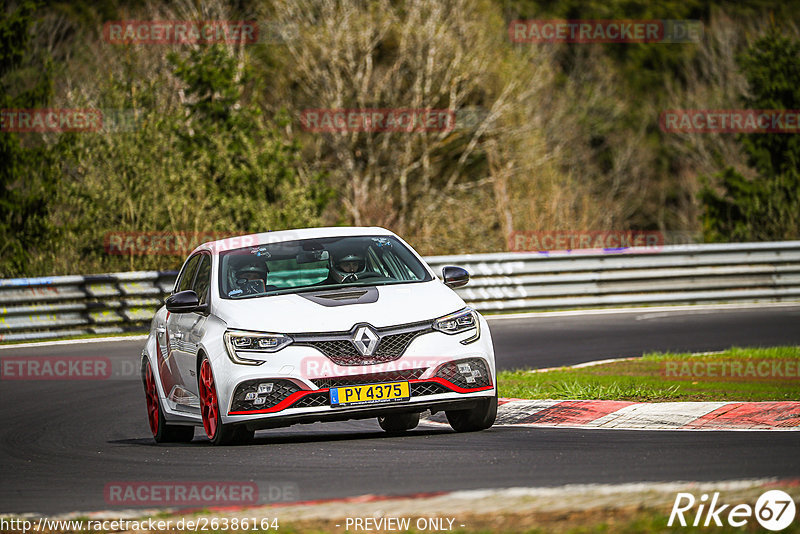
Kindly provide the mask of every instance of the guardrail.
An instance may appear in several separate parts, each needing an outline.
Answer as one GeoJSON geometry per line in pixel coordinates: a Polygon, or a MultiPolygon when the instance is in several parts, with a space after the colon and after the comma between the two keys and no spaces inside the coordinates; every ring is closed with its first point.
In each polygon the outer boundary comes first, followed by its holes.
{"type": "MultiPolygon", "coordinates": [[[[439,273],[444,265],[459,265],[471,272],[470,284],[456,291],[472,306],[485,312],[586,308],[660,304],[686,304],[723,302],[800,301],[800,241],[784,242],[666,246],[657,250],[630,248],[623,252],[577,251],[570,253],[508,253],[427,257],[426,261],[439,273]]],[[[92,333],[116,333],[130,331],[146,331],[150,319],[172,287],[177,272],[165,271],[0,280],[0,339],[9,341],[71,336],[92,333]]]]}
{"type": "Polygon", "coordinates": [[[435,270],[446,264],[457,264],[467,269],[472,275],[469,285],[457,292],[480,311],[532,310],[662,304],[689,304],[719,302],[800,300],[800,241],[785,242],[664,246],[656,251],[646,248],[631,248],[623,253],[584,252],[578,253],[512,253],[431,257],[426,259],[435,270]]]}
{"type": "Polygon", "coordinates": [[[25,340],[75,336],[94,333],[119,333],[131,331],[147,331],[149,322],[167,294],[172,290],[177,271],[147,272],[142,271],[96,275],[9,279],[0,280],[0,340],[25,340]]]}

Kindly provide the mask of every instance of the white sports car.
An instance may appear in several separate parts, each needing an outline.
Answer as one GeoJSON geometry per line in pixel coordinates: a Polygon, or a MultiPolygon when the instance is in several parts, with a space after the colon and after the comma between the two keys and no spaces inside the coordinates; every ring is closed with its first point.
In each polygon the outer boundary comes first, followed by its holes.
{"type": "Polygon", "coordinates": [[[421,411],[444,412],[450,425],[459,432],[487,429],[494,423],[497,407],[494,354],[487,322],[451,289],[468,283],[468,272],[458,267],[444,267],[442,283],[423,259],[399,237],[384,229],[335,227],[263,233],[206,243],[196,248],[185,262],[164,307],[156,312],[143,354],[142,369],[150,428],[157,442],[192,441],[195,427],[201,425],[214,445],[247,442],[256,430],[306,423],[376,417],[383,430],[399,433],[417,427],[421,411]]]}

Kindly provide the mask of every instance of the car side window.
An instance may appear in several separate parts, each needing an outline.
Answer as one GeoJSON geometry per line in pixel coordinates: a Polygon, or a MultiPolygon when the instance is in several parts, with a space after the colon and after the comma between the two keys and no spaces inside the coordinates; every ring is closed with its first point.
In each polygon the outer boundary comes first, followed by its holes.
{"type": "Polygon", "coordinates": [[[175,287],[175,292],[178,292],[191,289],[192,284],[198,263],[200,259],[200,255],[196,254],[188,260],[180,274],[175,287]]]}
{"type": "Polygon", "coordinates": [[[205,305],[209,299],[209,289],[211,281],[211,259],[209,255],[203,254],[197,270],[197,275],[192,288],[198,296],[200,305],[205,305]]]}

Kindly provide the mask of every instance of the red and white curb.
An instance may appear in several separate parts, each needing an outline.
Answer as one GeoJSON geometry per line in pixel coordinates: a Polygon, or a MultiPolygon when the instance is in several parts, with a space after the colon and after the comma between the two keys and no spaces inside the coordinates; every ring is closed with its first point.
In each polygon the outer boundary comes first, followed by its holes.
{"type": "MultiPolygon", "coordinates": [[[[794,431],[800,430],[800,402],[683,402],[639,403],[624,401],[592,400],[529,400],[500,398],[495,426],[553,427],[631,430],[755,430],[794,431]]],[[[427,418],[427,422],[447,424],[443,412],[427,418]]]]}

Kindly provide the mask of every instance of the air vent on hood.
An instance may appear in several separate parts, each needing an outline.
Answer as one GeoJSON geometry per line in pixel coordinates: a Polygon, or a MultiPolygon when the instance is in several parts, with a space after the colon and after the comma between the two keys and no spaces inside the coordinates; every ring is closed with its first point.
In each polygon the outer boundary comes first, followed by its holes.
{"type": "Polygon", "coordinates": [[[321,298],[336,300],[346,300],[357,299],[361,297],[367,293],[367,290],[360,290],[356,291],[340,292],[332,293],[328,293],[323,295],[319,295],[320,299],[321,298]]]}
{"type": "Polygon", "coordinates": [[[378,301],[379,293],[376,287],[369,287],[365,288],[352,288],[328,290],[314,292],[300,293],[298,295],[311,301],[324,306],[331,307],[346,305],[372,303],[378,301]]]}

